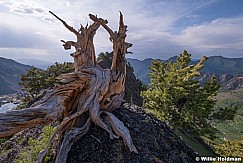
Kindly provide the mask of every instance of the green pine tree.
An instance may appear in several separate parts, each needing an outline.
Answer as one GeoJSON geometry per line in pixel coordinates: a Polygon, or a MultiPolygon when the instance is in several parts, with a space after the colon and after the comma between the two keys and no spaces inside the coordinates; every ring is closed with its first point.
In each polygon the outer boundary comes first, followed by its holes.
{"type": "Polygon", "coordinates": [[[19,84],[23,90],[27,92],[34,98],[44,86],[43,80],[44,82],[45,78],[45,71],[39,69],[34,67],[32,67],[32,68],[28,70],[26,74],[22,74],[21,77],[19,84]]]}
{"type": "Polygon", "coordinates": [[[176,60],[174,63],[171,61],[167,63],[156,60],[153,61],[150,70],[151,84],[149,89],[141,94],[144,99],[144,107],[149,111],[154,113],[162,120],[167,122],[171,126],[176,129],[183,129],[188,131],[194,134],[195,136],[208,134],[212,136],[215,130],[213,129],[208,120],[212,112],[213,107],[215,104],[214,96],[216,95],[217,91],[220,87],[217,83],[217,79],[213,77],[202,85],[201,86],[200,82],[195,78],[200,75],[199,71],[203,68],[203,64],[207,59],[207,57],[203,57],[196,65],[190,65],[191,59],[191,54],[187,53],[185,50],[176,60]]]}
{"type": "Polygon", "coordinates": [[[32,97],[33,98],[37,96],[40,92],[41,90],[50,88],[54,87],[54,85],[58,83],[58,80],[56,80],[56,77],[62,74],[72,72],[74,71],[73,63],[67,62],[62,63],[58,63],[56,62],[55,64],[47,68],[47,70],[41,70],[37,68],[33,67],[26,72],[28,73],[20,75],[22,76],[19,83],[22,89],[23,90],[29,93],[32,97]]]}

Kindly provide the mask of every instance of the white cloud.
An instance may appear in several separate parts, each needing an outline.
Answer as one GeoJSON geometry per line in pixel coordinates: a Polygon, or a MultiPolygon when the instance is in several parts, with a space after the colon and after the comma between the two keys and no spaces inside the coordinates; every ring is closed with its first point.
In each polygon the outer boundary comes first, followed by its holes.
{"type": "MultiPolygon", "coordinates": [[[[210,54],[210,51],[214,53],[218,50],[226,55],[228,54],[226,53],[233,53],[237,51],[243,51],[243,33],[242,29],[243,25],[243,16],[239,16],[241,17],[229,18],[220,18],[208,23],[205,23],[201,25],[197,25],[189,27],[188,27],[182,31],[180,35],[176,36],[173,36],[173,41],[177,44],[183,47],[191,47],[192,50],[197,51],[202,51],[206,52],[210,54]]],[[[238,57],[242,57],[243,53],[239,53],[238,52],[238,57]]]]}
{"type": "Polygon", "coordinates": [[[30,0],[26,0],[22,1],[17,1],[13,2],[13,3],[10,7],[10,12],[19,13],[27,14],[40,15],[38,14],[42,15],[45,11],[42,6],[41,6],[37,3],[30,0]]]}
{"type": "MultiPolygon", "coordinates": [[[[208,55],[222,52],[226,54],[231,50],[235,50],[235,55],[239,55],[243,48],[242,40],[243,34],[241,29],[243,24],[242,17],[225,19],[223,18],[197,25],[189,25],[183,28],[177,26],[177,22],[183,18],[189,18],[198,19],[201,17],[192,13],[196,10],[205,7],[216,1],[214,0],[206,1],[202,0],[192,1],[182,1],[178,0],[168,1],[132,0],[134,1],[124,0],[115,1],[101,0],[78,0],[74,1],[68,0],[61,0],[57,1],[51,0],[39,1],[25,0],[21,1],[13,0],[0,1],[0,5],[9,8],[8,12],[0,12],[0,20],[1,18],[0,31],[5,28],[12,29],[8,31],[13,31],[13,35],[18,35],[28,33],[28,37],[21,35],[22,39],[36,44],[29,47],[30,51],[27,53],[28,48],[21,52],[21,57],[30,57],[34,49],[47,49],[44,53],[50,55],[50,58],[61,60],[67,59],[69,55],[57,55],[60,54],[68,54],[72,52],[62,50],[60,39],[69,40],[75,40],[75,36],[71,33],[57,20],[47,11],[51,10],[72,26],[79,29],[80,23],[86,25],[87,22],[92,23],[88,18],[89,13],[95,14],[109,21],[109,25],[113,30],[117,30],[119,15],[119,11],[123,11],[125,22],[128,26],[127,41],[135,44],[131,49],[135,54],[129,57],[144,59],[148,57],[159,58],[167,58],[173,55],[177,55],[185,49],[192,53],[201,54],[206,51],[208,55]]],[[[110,51],[112,46],[108,35],[102,28],[98,30],[95,40],[96,53],[103,51],[110,51]]],[[[46,60],[44,55],[33,55],[39,59],[46,60]]],[[[9,33],[5,32],[5,38],[9,33]]],[[[13,47],[14,43],[7,48],[13,47]]],[[[14,48],[13,53],[17,52],[14,48]]],[[[1,53],[4,56],[8,56],[1,53]]]]}

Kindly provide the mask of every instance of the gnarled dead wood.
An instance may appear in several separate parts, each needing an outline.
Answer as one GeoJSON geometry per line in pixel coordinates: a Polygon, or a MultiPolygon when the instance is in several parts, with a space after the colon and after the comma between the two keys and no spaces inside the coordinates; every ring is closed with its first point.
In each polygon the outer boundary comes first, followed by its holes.
{"type": "MultiPolygon", "coordinates": [[[[71,49],[71,46],[75,47],[75,52],[70,55],[73,57],[74,57],[74,63],[75,71],[78,71],[78,68],[83,65],[89,65],[96,66],[97,62],[96,61],[94,44],[93,43],[93,39],[97,29],[98,29],[100,25],[98,22],[94,22],[92,25],[84,27],[81,25],[79,30],[78,31],[72,27],[70,26],[63,20],[53,13],[54,12],[48,11],[53,15],[59,20],[60,20],[67,29],[76,35],[77,41],[68,41],[60,40],[64,43],[63,45],[65,50],[70,49],[71,49]]],[[[102,22],[104,23],[108,23],[107,20],[106,22],[102,22]]]]}
{"type": "Polygon", "coordinates": [[[71,54],[74,58],[74,62],[75,72],[66,74],[59,76],[60,84],[55,87],[39,101],[34,104],[29,108],[22,110],[9,112],[0,114],[0,137],[9,136],[26,128],[34,126],[38,124],[48,124],[52,122],[59,122],[45,150],[40,153],[37,160],[41,163],[47,151],[55,136],[58,136],[59,146],[56,156],[56,163],[61,163],[66,162],[68,152],[74,142],[88,132],[90,125],[92,122],[107,131],[110,135],[111,139],[122,137],[125,144],[126,144],[130,151],[138,152],[133,144],[129,131],[120,120],[115,117],[110,111],[114,110],[120,106],[124,93],[124,89],[126,70],[125,54],[127,53],[127,49],[133,45],[125,42],[127,27],[123,21],[123,16],[120,12],[120,20],[118,32],[113,32],[107,25],[108,21],[90,14],[90,19],[94,21],[92,25],[84,27],[82,25],[78,31],[73,28],[60,18],[53,13],[49,12],[53,15],[59,20],[60,20],[67,29],[76,35],[77,41],[62,41],[64,44],[64,49],[70,49],[73,45],[76,51],[71,54]],[[96,32],[100,25],[104,27],[110,35],[111,41],[113,44],[113,57],[111,69],[101,69],[97,64],[95,57],[95,52],[93,43],[93,39],[96,32]]]}

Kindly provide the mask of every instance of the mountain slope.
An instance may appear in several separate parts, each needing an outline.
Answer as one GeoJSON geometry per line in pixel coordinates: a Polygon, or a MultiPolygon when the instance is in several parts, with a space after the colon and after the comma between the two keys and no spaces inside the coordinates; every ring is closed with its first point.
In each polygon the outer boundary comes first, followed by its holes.
{"type": "Polygon", "coordinates": [[[148,75],[149,70],[148,67],[152,65],[151,64],[153,60],[152,58],[149,58],[141,61],[137,59],[133,59],[127,58],[127,61],[131,63],[131,64],[134,69],[134,73],[136,77],[140,79],[143,83],[147,85],[150,81],[150,77],[148,75]]]}
{"type": "Polygon", "coordinates": [[[209,59],[205,62],[205,66],[203,70],[205,72],[220,74],[225,74],[227,73],[232,75],[236,75],[243,74],[243,58],[227,58],[220,56],[211,56],[213,57],[209,57],[209,59]]]}
{"type": "Polygon", "coordinates": [[[18,83],[20,80],[20,75],[26,72],[27,69],[31,68],[30,66],[24,65],[17,62],[13,60],[0,57],[0,95],[14,93],[19,90],[20,90],[20,85],[19,87],[18,83]]]}

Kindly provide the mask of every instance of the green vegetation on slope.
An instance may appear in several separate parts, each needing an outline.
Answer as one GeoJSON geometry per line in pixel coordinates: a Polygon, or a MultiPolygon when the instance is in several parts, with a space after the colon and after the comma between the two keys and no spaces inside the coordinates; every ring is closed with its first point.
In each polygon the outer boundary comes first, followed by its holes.
{"type": "Polygon", "coordinates": [[[201,142],[199,142],[199,140],[189,135],[182,132],[183,131],[178,130],[176,133],[182,140],[183,141],[194,151],[196,152],[201,156],[208,156],[215,157],[215,153],[211,150],[213,149],[209,149],[210,147],[205,144],[201,142]]]}
{"type": "Polygon", "coordinates": [[[234,140],[226,140],[226,142],[222,144],[215,145],[214,148],[217,153],[222,157],[242,157],[243,155],[243,135],[241,138],[237,140],[238,139],[234,140]]]}
{"type": "Polygon", "coordinates": [[[236,114],[234,115],[236,115],[233,120],[220,120],[212,119],[211,122],[220,132],[217,139],[215,139],[215,143],[218,144],[218,143],[222,143],[226,140],[229,140],[240,139],[240,138],[243,134],[243,88],[239,89],[230,91],[219,92],[216,97],[217,102],[215,106],[215,109],[222,108],[233,108],[237,107],[236,114]]]}
{"type": "MultiPolygon", "coordinates": [[[[54,128],[50,126],[46,126],[42,128],[43,132],[38,140],[31,138],[28,141],[28,145],[27,150],[24,150],[20,153],[18,157],[15,161],[17,162],[15,163],[31,163],[36,161],[39,153],[43,150],[45,149],[46,145],[47,145],[50,138],[54,131],[54,128]]],[[[49,156],[45,156],[44,162],[48,162],[50,159],[50,157],[49,156]]],[[[48,155],[50,155],[50,151],[49,149],[48,155]]]]}

